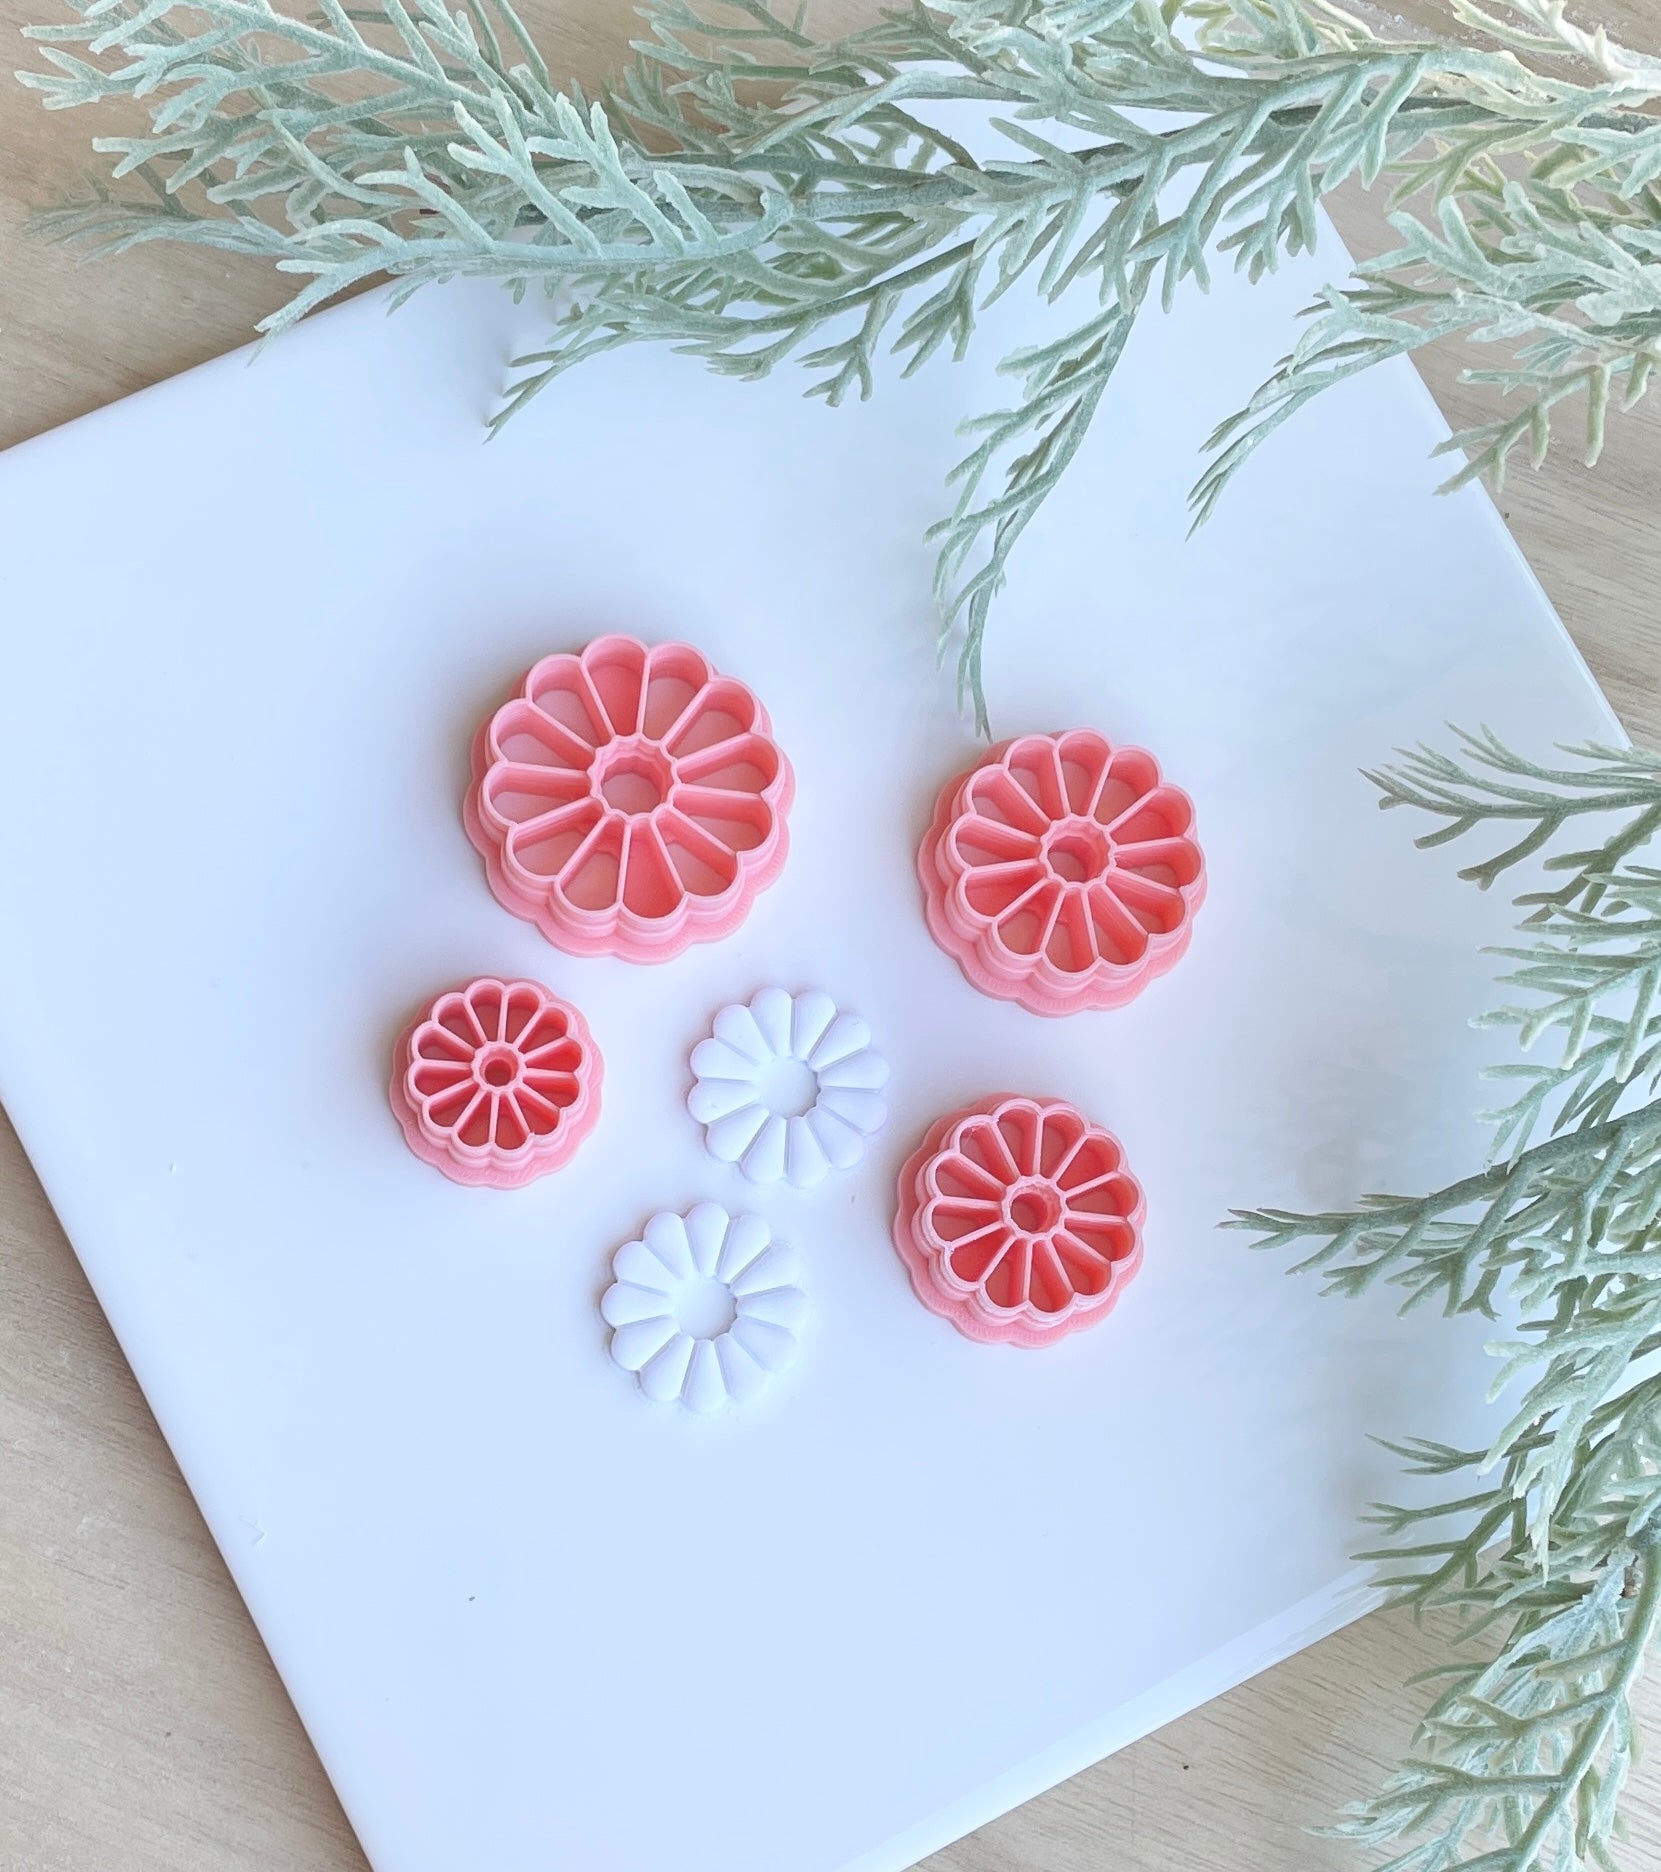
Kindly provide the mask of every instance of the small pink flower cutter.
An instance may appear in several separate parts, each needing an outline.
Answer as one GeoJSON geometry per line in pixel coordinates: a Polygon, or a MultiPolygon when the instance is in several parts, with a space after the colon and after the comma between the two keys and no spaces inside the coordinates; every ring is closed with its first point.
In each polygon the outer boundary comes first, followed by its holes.
{"type": "Polygon", "coordinates": [[[1048,1016],[1121,1006],[1174,965],[1187,948],[1205,888],[1203,856],[1193,834],[1194,808],[1187,794],[1162,779],[1155,757],[1136,747],[1115,747],[1095,729],[1076,729],[1053,735],[1028,735],[1004,742],[943,790],[917,858],[930,932],[978,990],[1048,1016]]]}
{"type": "Polygon", "coordinates": [[[1145,1205],[1142,1188],[1126,1168],[1119,1140],[1064,1101],[1000,1094],[942,1117],[927,1133],[900,1173],[892,1238],[919,1300],[972,1340],[1032,1347],[1046,1345],[1105,1317],[1140,1266],[1145,1205]]]}
{"type": "Polygon", "coordinates": [[[599,1118],[602,1059],[581,1012],[537,982],[482,977],[436,996],[398,1040],[389,1098],[412,1152],[460,1184],[515,1188],[565,1166],[599,1118]]]}
{"type": "Polygon", "coordinates": [[[741,681],[717,673],[697,650],[680,642],[649,647],[631,637],[612,635],[540,661],[477,736],[463,820],[497,899],[567,953],[654,963],[735,931],[785,863],[794,777],[760,702],[741,681]]]}

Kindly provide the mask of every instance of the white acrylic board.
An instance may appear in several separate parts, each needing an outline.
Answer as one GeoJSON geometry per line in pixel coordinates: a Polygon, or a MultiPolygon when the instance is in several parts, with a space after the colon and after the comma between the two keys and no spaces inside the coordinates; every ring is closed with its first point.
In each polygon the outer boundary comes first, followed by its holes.
{"type": "Polygon", "coordinates": [[[1142,325],[1072,475],[1025,538],[994,619],[986,674],[999,732],[1088,722],[1153,748],[1196,799],[1212,884],[1189,958],[1127,1010],[1048,1022],[974,995],[924,933],[911,859],[936,789],[977,747],[934,660],[927,547],[960,419],[1008,399],[993,361],[1040,326],[1017,294],[988,316],[975,357],[835,413],[801,399],[798,375],[737,387],[668,352],[617,353],[567,378],[485,447],[480,424],[537,315],[484,285],[423,294],[391,318],[365,300],[21,447],[1,460],[0,1090],[378,1871],[890,1872],[1356,1614],[1355,1515],[1395,1479],[1367,1432],[1480,1437],[1481,1327],[1329,1299],[1213,1226],[1232,1203],[1322,1206],[1462,1174],[1482,1147],[1476,1070],[1501,1042],[1464,1026],[1485,1003],[1508,906],[1456,881],[1450,853],[1415,854],[1407,815],[1380,815],[1358,769],[1451,720],[1491,725],[1531,749],[1617,729],[1484,495],[1434,499],[1441,421],[1405,363],[1328,396],[1266,447],[1194,542],[1183,539],[1200,440],[1282,353],[1337,248],[1254,289],[1228,277],[1142,325]],[[760,691],[799,776],[790,865],[738,936],[655,970],[564,958],[492,902],[457,817],[471,730],[533,657],[610,628],[691,640],[760,691]],[[1109,1321],[1040,1354],[973,1345],[916,1305],[886,1235],[895,1168],[934,1115],[1005,1087],[1070,1096],[1120,1133],[1149,1194],[1146,1268],[1109,1321]],[[570,1170],[518,1193],[456,1188],[406,1152],[382,1094],[392,1037],[425,994],[485,971],[537,975],[584,1007],[608,1064],[603,1123],[570,1170]],[[611,1250],[654,1210],[704,1197],[759,1209],[802,1250],[815,1305],[801,1364],[751,1412],[709,1424],[645,1404],[608,1360],[596,1306],[611,1250]],[[767,982],[821,986],[868,1017],[893,1066],[893,1122],[859,1171],[810,1195],[749,1187],[705,1159],[683,1103],[686,1053],[714,1008],[767,982]]]}

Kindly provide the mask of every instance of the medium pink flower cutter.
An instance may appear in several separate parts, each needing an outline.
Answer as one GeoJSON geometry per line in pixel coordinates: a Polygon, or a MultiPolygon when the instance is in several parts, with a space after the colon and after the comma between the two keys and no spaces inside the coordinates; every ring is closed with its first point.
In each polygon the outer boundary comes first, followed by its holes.
{"type": "Polygon", "coordinates": [[[1115,747],[1095,730],[1077,729],[1054,735],[1028,735],[1003,743],[944,789],[917,858],[928,925],[936,940],[980,991],[1049,1016],[1122,1005],[1177,962],[1186,949],[1205,888],[1203,857],[1193,835],[1194,805],[1182,790],[1163,781],[1155,757],[1137,748],[1115,747]]]}
{"type": "Polygon", "coordinates": [[[1141,1265],[1144,1199],[1117,1139],[1062,1101],[999,1094],[934,1123],[900,1173],[893,1239],[920,1301],[971,1339],[1033,1347],[1047,1344],[1104,1318],[1141,1265]]]}
{"type": "Polygon", "coordinates": [[[479,732],[464,819],[498,901],[568,953],[653,962],[669,959],[694,942],[719,939],[737,930],[760,892],[776,880],[785,862],[793,776],[761,704],[743,683],[714,671],[699,651],[678,642],[649,648],[630,637],[606,635],[577,652],[552,655],[533,666],[517,693],[479,732]]]}
{"type": "Polygon", "coordinates": [[[603,1068],[601,1057],[581,1013],[536,982],[483,977],[435,997],[397,1043],[389,1099],[412,1152],[459,1183],[514,1188],[565,1166],[598,1119],[603,1068]]]}

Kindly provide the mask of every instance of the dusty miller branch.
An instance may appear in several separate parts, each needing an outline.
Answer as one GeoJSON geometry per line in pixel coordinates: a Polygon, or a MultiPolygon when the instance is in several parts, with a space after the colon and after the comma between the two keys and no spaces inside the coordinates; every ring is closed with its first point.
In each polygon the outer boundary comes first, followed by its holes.
{"type": "Polygon", "coordinates": [[[1450,332],[1507,350],[1492,378],[1520,399],[1516,416],[1456,443],[1497,474],[1517,445],[1543,450],[1553,410],[1583,394],[1594,453],[1609,409],[1644,393],[1661,331],[1661,66],[1568,23],[1557,0],[1450,0],[1466,39],[1381,38],[1358,7],[1325,0],[914,0],[869,29],[823,45],[765,0],[655,0],[632,64],[602,101],[561,90],[502,0],[324,1],[308,16],[258,0],[69,0],[75,19],[33,29],[51,69],[22,74],[52,109],[128,97],[150,114],[146,133],[98,139],[116,185],[45,218],[51,230],[117,248],[165,237],[266,256],[303,282],[272,328],[381,273],[408,287],[472,273],[552,297],[550,342],[524,362],[503,407],[515,410],[573,364],[623,343],[663,340],[750,379],[794,358],[827,402],[872,392],[884,350],[910,371],[939,350],[962,356],[982,306],[1017,283],[1077,310],[1066,336],[1004,359],[1012,401],[971,424],[952,509],[936,529],[943,631],[961,624],[961,672],[984,726],[981,643],[1014,546],[1095,420],[1132,324],[1148,304],[1228,263],[1256,277],[1316,241],[1318,197],[1352,176],[1419,191],[1432,205],[1397,217],[1403,246],[1329,294],[1297,349],[1244,412],[1223,425],[1194,499],[1202,517],[1246,457],[1311,395],[1374,362],[1450,332]],[[1002,145],[973,155],[940,113],[966,104],[992,116],[1002,145]]]}
{"type": "Polygon", "coordinates": [[[1425,1197],[1370,1196],[1355,1210],[1316,1216],[1262,1208],[1236,1217],[1267,1248],[1293,1247],[1340,1294],[1391,1285],[1404,1303],[1496,1318],[1505,1304],[1524,1324],[1490,1346],[1511,1412],[1486,1451],[1419,1443],[1397,1446],[1411,1473],[1440,1484],[1429,1506],[1379,1508],[1377,1561],[1383,1581],[1422,1611],[1449,1607],[1461,1618],[1473,1657],[1449,1667],[1405,1766],[1338,1829],[1366,1845],[1392,1849],[1388,1872],[1573,1872],[1611,1866],[1620,1795],[1635,1749],[1630,1696],[1661,1626],[1661,1380],[1649,1370],[1661,1342],[1661,1019],[1654,1008],[1661,960],[1661,874],[1632,860],[1661,819],[1661,757],[1638,749],[1580,748],[1558,768],[1525,761],[1485,734],[1467,738],[1460,758],[1422,749],[1376,776],[1386,806],[1409,805],[1444,822],[1418,841],[1430,847],[1484,828],[1504,832],[1503,849],[1462,873],[1483,886],[1528,855],[1568,843],[1546,862],[1553,886],[1520,896],[1532,941],[1504,951],[1524,1000],[1491,1016],[1530,1043],[1555,1038],[1556,1060],[1499,1069],[1517,1096],[1496,1113],[1496,1149],[1489,1168],[1425,1197]]]}

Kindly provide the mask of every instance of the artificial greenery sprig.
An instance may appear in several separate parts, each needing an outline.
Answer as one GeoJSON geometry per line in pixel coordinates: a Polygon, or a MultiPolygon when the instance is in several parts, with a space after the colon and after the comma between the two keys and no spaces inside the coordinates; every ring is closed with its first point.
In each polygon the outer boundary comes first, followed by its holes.
{"type": "Polygon", "coordinates": [[[1202,516],[1251,451],[1310,396],[1373,362],[1447,333],[1513,348],[1492,379],[1522,396],[1518,414],[1471,437],[1475,465],[1500,470],[1519,442],[1543,450],[1553,409],[1584,391],[1594,451],[1612,398],[1629,403],[1645,391],[1661,329],[1661,66],[1569,23],[1559,0],[1446,0],[1459,35],[1387,33],[1343,0],[912,0],[868,29],[822,44],[765,0],[655,0],[631,65],[601,101],[559,88],[505,0],[320,0],[316,13],[258,0],[69,0],[75,20],[33,28],[52,70],[20,74],[54,109],[124,97],[144,104],[149,132],[97,139],[118,184],[45,218],[49,228],[114,247],[172,237],[265,256],[305,281],[270,329],[381,273],[406,286],[478,273],[551,295],[550,342],[521,363],[504,414],[586,358],[626,342],[665,340],[740,378],[798,359],[828,402],[871,393],[886,349],[909,371],[940,350],[962,357],[981,307],[1019,282],[1074,309],[1066,334],[1003,359],[1013,400],[971,423],[952,508],[936,528],[942,628],[962,620],[961,673],[985,725],[979,666],[988,613],[1018,539],[1089,431],[1137,316],[1222,262],[1257,276],[1318,239],[1318,197],[1353,176],[1427,194],[1431,207],[1398,216],[1402,247],[1331,290],[1298,348],[1244,412],[1224,424],[1195,499],[1202,516]]]}
{"type": "Polygon", "coordinates": [[[1314,1216],[1261,1208],[1236,1216],[1268,1248],[1298,1247],[1336,1293],[1392,1285],[1413,1306],[1521,1320],[1493,1344],[1496,1395],[1515,1393],[1512,1409],[1487,1450],[1462,1451],[1425,1443],[1395,1446],[1413,1474],[1441,1485],[1429,1505],[1380,1508],[1373,1517],[1383,1543],[1369,1553],[1384,1583],[1422,1610],[1453,1609],[1476,1655],[1449,1668],[1405,1767],[1337,1829],[1367,1846],[1399,1847],[1386,1872],[1573,1872],[1611,1866],[1620,1791],[1634,1755],[1631,1691],[1661,1632],[1661,1380],[1649,1369],[1661,1347],[1661,1022],[1654,1009],[1661,950],[1661,875],[1630,860],[1661,819],[1661,756],[1636,749],[1574,749],[1569,766],[1541,767],[1485,735],[1466,738],[1463,760],[1422,749],[1376,776],[1385,806],[1409,805],[1445,821],[1417,842],[1428,847],[1489,827],[1510,841],[1461,874],[1483,884],[1592,819],[1598,837],[1546,861],[1562,883],[1518,897],[1532,941],[1501,952],[1518,965],[1507,979],[1533,998],[1494,1016],[1528,1043],[1555,1034],[1561,1047],[1555,1063],[1496,1069],[1523,1089],[1496,1117],[1498,1145],[1489,1168],[1424,1197],[1368,1197],[1355,1210],[1314,1216]]]}

